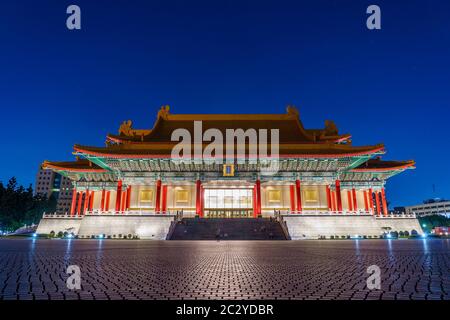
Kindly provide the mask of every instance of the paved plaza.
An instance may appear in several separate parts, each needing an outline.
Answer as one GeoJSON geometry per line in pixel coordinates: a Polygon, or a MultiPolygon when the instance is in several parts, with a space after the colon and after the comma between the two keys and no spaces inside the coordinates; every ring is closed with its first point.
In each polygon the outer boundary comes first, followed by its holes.
{"type": "Polygon", "coordinates": [[[0,239],[0,300],[21,299],[220,299],[400,299],[450,299],[450,240],[429,240],[291,241],[182,241],[98,240],[62,240],[0,239]],[[68,265],[78,265],[81,270],[81,290],[69,290],[65,282],[69,276],[66,272],[68,265]],[[366,271],[372,264],[381,268],[381,290],[367,290],[366,281],[369,275],[366,271]]]}

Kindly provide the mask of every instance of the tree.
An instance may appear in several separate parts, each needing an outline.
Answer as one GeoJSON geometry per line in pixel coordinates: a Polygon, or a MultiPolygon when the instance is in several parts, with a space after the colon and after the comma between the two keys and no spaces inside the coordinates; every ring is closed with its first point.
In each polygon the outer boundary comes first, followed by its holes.
{"type": "Polygon", "coordinates": [[[25,189],[22,185],[18,185],[16,177],[12,177],[8,182],[6,188],[2,182],[0,182],[0,226],[4,229],[12,231],[24,225],[30,225],[39,221],[42,216],[43,212],[53,212],[56,208],[56,199],[53,195],[48,199],[45,197],[38,195],[33,195],[33,190],[31,185],[25,189]]]}

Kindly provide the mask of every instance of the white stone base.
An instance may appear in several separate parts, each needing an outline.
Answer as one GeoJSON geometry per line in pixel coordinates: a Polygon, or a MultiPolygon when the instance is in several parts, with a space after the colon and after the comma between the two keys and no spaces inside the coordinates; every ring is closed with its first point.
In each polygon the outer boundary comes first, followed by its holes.
{"type": "Polygon", "coordinates": [[[385,231],[408,231],[410,234],[412,230],[416,230],[420,235],[423,231],[417,219],[412,217],[384,218],[376,218],[371,215],[308,215],[300,214],[298,215],[283,215],[283,218],[286,223],[291,239],[295,240],[302,239],[317,239],[321,237],[329,238],[332,236],[369,236],[373,237],[382,235],[385,231]]]}
{"type": "Polygon", "coordinates": [[[43,217],[40,222],[36,232],[39,234],[48,234],[53,230],[55,233],[68,231],[82,238],[89,238],[92,236],[104,235],[107,237],[116,238],[130,235],[137,236],[141,239],[165,240],[169,231],[171,224],[174,220],[174,216],[170,215],[165,216],[163,215],[87,215],[81,218],[72,218],[68,217],[62,218],[55,218],[47,216],[43,217]]]}
{"type": "Polygon", "coordinates": [[[66,217],[45,217],[41,219],[37,228],[36,233],[39,234],[49,234],[53,231],[56,235],[60,232],[66,232],[75,234],[78,234],[82,220],[82,218],[66,217]]]}

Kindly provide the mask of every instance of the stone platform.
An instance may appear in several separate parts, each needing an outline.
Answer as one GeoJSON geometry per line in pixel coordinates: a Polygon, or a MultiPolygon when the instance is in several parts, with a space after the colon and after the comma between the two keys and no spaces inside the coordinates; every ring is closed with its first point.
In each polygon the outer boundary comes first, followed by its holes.
{"type": "Polygon", "coordinates": [[[422,229],[417,218],[408,216],[404,217],[396,217],[392,216],[384,217],[375,217],[369,214],[322,214],[318,215],[308,214],[291,214],[282,216],[285,222],[292,240],[307,239],[318,239],[322,237],[330,238],[332,236],[336,237],[349,236],[353,237],[357,235],[362,236],[378,237],[385,232],[390,231],[404,232],[406,231],[410,234],[413,229],[419,234],[423,233],[422,229]]]}
{"type": "Polygon", "coordinates": [[[175,215],[149,215],[127,214],[102,214],[100,215],[86,215],[82,217],[55,216],[47,215],[42,218],[37,229],[36,233],[41,234],[49,234],[53,231],[56,235],[59,232],[65,232],[72,233],[80,238],[90,238],[93,236],[104,235],[105,237],[118,238],[129,235],[139,237],[139,239],[165,240],[175,219],[175,215]]]}

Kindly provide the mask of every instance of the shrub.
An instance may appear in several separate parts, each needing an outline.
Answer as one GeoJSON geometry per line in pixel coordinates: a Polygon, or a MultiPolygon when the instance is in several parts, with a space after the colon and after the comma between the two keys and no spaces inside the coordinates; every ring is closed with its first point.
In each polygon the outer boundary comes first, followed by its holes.
{"type": "Polygon", "coordinates": [[[64,234],[63,233],[62,231],[59,231],[57,235],[57,237],[62,238],[64,234]]]}
{"type": "Polygon", "coordinates": [[[51,238],[54,238],[55,236],[55,232],[53,230],[49,233],[49,237],[51,238]]]}

